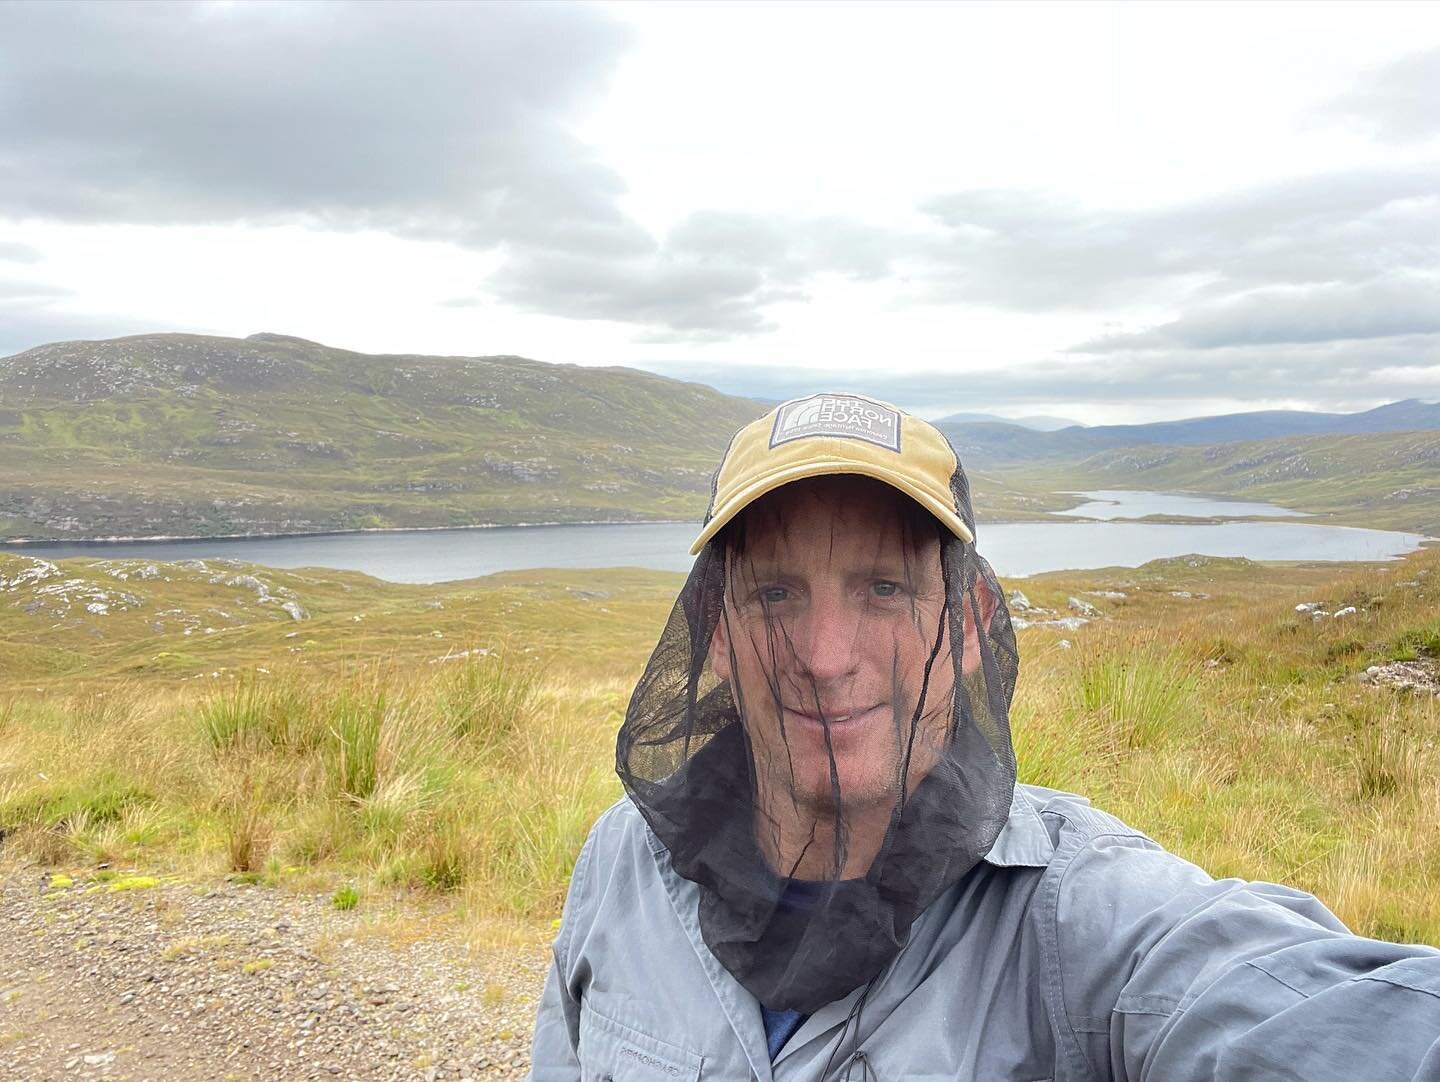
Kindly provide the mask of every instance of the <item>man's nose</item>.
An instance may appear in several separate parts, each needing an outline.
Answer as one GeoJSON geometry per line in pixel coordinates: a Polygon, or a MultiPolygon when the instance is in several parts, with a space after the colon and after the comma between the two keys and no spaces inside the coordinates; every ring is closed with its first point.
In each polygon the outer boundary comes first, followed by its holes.
{"type": "Polygon", "coordinates": [[[852,675],[855,671],[861,646],[860,637],[863,632],[859,615],[840,598],[814,598],[811,603],[804,627],[796,642],[797,659],[803,671],[816,681],[826,681],[852,675]]]}

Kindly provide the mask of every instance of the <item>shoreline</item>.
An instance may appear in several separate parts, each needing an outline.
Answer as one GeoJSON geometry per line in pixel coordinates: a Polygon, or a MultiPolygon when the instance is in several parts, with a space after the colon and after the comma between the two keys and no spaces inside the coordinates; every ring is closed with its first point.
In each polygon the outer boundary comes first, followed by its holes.
{"type": "Polygon", "coordinates": [[[434,526],[369,527],[343,530],[327,530],[296,532],[264,532],[206,535],[155,535],[53,538],[22,538],[0,539],[0,551],[12,546],[83,544],[104,544],[274,540],[286,540],[315,537],[333,537],[372,533],[416,532],[436,532],[492,529],[585,526],[699,525],[698,521],[684,519],[602,520],[543,521],[534,522],[482,523],[457,526],[434,526]]]}
{"type": "MultiPolygon", "coordinates": [[[[22,550],[32,546],[149,544],[166,543],[192,544],[221,541],[294,540],[308,538],[342,537],[365,534],[440,532],[504,529],[526,529],[564,527],[686,525],[698,528],[701,523],[686,519],[608,520],[551,521],[473,524],[460,526],[410,527],[370,527],[347,530],[327,530],[293,533],[275,532],[205,535],[164,535],[69,538],[21,538],[0,540],[0,553],[22,550]]],[[[1103,523],[1196,526],[1251,522],[1262,523],[1309,525],[1296,519],[1320,516],[1298,511],[1294,517],[1273,516],[1178,519],[1174,516],[1149,516],[1145,519],[1094,519],[1053,511],[1042,519],[988,521],[985,526],[1053,524],[1059,525],[1103,523]]],[[[1422,537],[1418,548],[1440,543],[1440,536],[1428,536],[1417,530],[1392,530],[1387,532],[1411,533],[1422,537]]],[[[1377,529],[1340,523],[1325,523],[1337,529],[1377,529]]]]}

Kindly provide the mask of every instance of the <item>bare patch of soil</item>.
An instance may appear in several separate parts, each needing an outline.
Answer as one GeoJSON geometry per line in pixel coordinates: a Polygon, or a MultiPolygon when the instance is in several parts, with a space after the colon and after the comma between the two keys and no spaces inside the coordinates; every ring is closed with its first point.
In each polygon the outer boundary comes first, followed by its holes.
{"type": "Polygon", "coordinates": [[[326,898],[231,883],[196,885],[170,881],[112,893],[113,883],[76,882],[53,889],[50,875],[31,869],[9,870],[0,882],[0,1079],[444,1079],[520,1077],[527,1068],[530,1027],[550,954],[542,941],[471,949],[444,921],[419,920],[421,934],[399,935],[363,911],[337,912],[326,898]]]}

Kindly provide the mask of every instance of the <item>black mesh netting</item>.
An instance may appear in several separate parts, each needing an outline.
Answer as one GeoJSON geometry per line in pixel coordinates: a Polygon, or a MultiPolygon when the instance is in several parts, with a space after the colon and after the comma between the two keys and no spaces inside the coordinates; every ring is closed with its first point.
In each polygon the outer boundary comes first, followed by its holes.
{"type": "MultiPolygon", "coordinates": [[[[1018,668],[1013,629],[994,573],[975,550],[894,489],[865,477],[828,476],[785,486],[752,504],[701,551],[632,698],[617,743],[617,770],[630,796],[669,852],[675,871],[700,886],[699,918],[705,942],[721,963],[767,1007],[811,1012],[872,980],[903,947],[916,915],[983,858],[1006,820],[1015,782],[1007,714],[1018,668]]],[[[975,532],[966,482],[958,467],[950,485],[961,517],[975,532]]]]}

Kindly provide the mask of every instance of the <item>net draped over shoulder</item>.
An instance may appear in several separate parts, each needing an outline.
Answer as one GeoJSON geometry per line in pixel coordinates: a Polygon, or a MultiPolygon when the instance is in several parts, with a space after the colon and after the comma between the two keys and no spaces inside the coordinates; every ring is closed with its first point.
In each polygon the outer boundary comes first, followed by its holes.
{"type": "MultiPolygon", "coordinates": [[[[675,872],[700,886],[699,920],[704,941],[721,964],[768,1009],[812,1012],[874,979],[903,947],[916,916],[982,859],[1006,821],[1016,780],[1008,717],[1018,669],[1014,632],[999,583],[977,549],[906,498],[886,489],[895,511],[870,534],[849,523],[844,547],[819,534],[796,531],[764,501],[712,537],[699,553],[632,697],[617,742],[617,770],[629,796],[665,847],[675,872]],[[818,582],[844,585],[822,596],[818,582]]],[[[967,483],[958,463],[949,485],[959,517],[976,536],[967,483]]],[[[839,498],[841,488],[821,481],[809,496],[820,504],[839,498]]]]}

